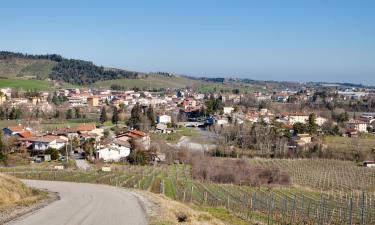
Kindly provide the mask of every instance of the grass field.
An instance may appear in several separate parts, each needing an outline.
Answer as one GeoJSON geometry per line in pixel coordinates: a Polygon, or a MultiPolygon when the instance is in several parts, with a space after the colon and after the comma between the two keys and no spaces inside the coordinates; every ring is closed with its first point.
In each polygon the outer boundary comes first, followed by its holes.
{"type": "Polygon", "coordinates": [[[50,82],[43,80],[36,80],[12,79],[0,79],[0,86],[1,88],[6,87],[21,89],[25,91],[28,90],[46,90],[46,91],[55,89],[51,86],[50,82]]]}
{"type": "Polygon", "coordinates": [[[100,81],[95,83],[94,86],[100,88],[108,88],[112,85],[115,84],[123,86],[129,89],[136,87],[139,88],[175,88],[184,88],[187,86],[198,86],[202,83],[201,82],[182,77],[177,77],[179,76],[173,77],[153,76],[149,76],[149,77],[142,79],[124,79],[114,80],[100,81]]]}
{"type": "Polygon", "coordinates": [[[45,80],[29,79],[4,79],[0,78],[0,88],[4,88],[6,87],[13,88],[25,91],[29,90],[46,91],[52,91],[61,88],[69,88],[78,87],[77,85],[67,84],[69,83],[64,83],[61,85],[56,86],[50,81],[45,80]]]}
{"type": "Polygon", "coordinates": [[[177,129],[175,133],[167,134],[154,133],[150,136],[154,139],[153,140],[157,139],[161,139],[166,141],[169,143],[175,143],[183,136],[190,137],[194,137],[198,135],[197,131],[193,129],[189,128],[182,127],[182,128],[177,129]]]}
{"type": "Polygon", "coordinates": [[[342,155],[349,154],[354,154],[358,152],[362,154],[365,157],[370,153],[375,150],[375,136],[373,135],[367,134],[369,135],[362,135],[357,138],[352,138],[336,136],[328,136],[324,137],[324,142],[331,151],[342,154],[342,155]]]}

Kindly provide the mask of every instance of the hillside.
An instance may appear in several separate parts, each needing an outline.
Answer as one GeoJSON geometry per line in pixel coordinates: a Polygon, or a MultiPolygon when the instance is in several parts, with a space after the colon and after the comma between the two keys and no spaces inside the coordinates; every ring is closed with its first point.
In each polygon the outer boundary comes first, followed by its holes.
{"type": "Polygon", "coordinates": [[[26,205],[32,203],[36,201],[40,198],[40,193],[29,188],[16,178],[7,175],[1,174],[0,175],[0,211],[4,210],[10,207],[18,205],[26,205]]]}
{"type": "Polygon", "coordinates": [[[50,90],[54,89],[54,85],[46,79],[49,79],[74,85],[88,85],[100,88],[109,88],[116,84],[120,89],[137,87],[142,89],[147,88],[155,89],[166,88],[185,88],[186,86],[195,87],[199,87],[207,82],[203,80],[196,80],[186,77],[176,76],[161,72],[149,74],[113,68],[107,68],[100,66],[88,61],[73,59],[67,59],[55,54],[49,55],[31,55],[19,53],[0,51],[0,87],[10,87],[21,88],[25,90],[35,89],[38,90],[50,90]]]}
{"type": "Polygon", "coordinates": [[[43,80],[49,78],[53,80],[61,81],[78,85],[86,85],[94,83],[98,81],[117,79],[136,79],[142,77],[141,73],[118,69],[110,69],[98,66],[88,61],[64,58],[56,54],[48,55],[32,55],[2,51],[0,51],[0,77],[7,78],[35,78],[43,80]]]}
{"type": "Polygon", "coordinates": [[[29,78],[46,79],[52,71],[52,69],[57,63],[50,60],[40,59],[35,59],[13,58],[8,58],[6,59],[0,59],[0,77],[9,78],[20,78],[24,79],[29,78]]]}

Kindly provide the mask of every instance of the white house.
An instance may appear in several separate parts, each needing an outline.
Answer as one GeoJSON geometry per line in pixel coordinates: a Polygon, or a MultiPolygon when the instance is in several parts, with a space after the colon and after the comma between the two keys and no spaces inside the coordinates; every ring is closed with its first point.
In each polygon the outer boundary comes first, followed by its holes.
{"type": "Polygon", "coordinates": [[[228,124],[228,120],[224,118],[216,120],[217,125],[227,125],[228,124]]]}
{"type": "Polygon", "coordinates": [[[65,146],[65,145],[67,142],[68,141],[66,137],[59,136],[47,135],[33,140],[32,149],[34,151],[44,151],[48,149],[49,148],[53,148],[58,150],[65,146]]]}
{"type": "Polygon", "coordinates": [[[365,133],[369,132],[367,130],[367,126],[366,122],[364,122],[357,120],[352,120],[347,123],[347,128],[350,130],[354,130],[360,132],[365,133]]]}
{"type": "Polygon", "coordinates": [[[161,115],[157,117],[157,122],[159,123],[168,124],[166,123],[171,123],[171,116],[167,115],[161,115]]]}
{"type": "Polygon", "coordinates": [[[327,120],[326,118],[322,117],[318,116],[320,117],[316,117],[315,122],[318,126],[322,126],[327,120]]]}
{"type": "Polygon", "coordinates": [[[231,114],[234,110],[234,108],[232,107],[223,107],[223,113],[226,114],[231,114]]]}
{"type": "Polygon", "coordinates": [[[306,123],[308,121],[309,115],[301,113],[291,113],[285,116],[285,117],[289,124],[294,125],[292,124],[299,123],[306,123]]]}
{"type": "Polygon", "coordinates": [[[104,148],[96,151],[96,157],[105,161],[106,162],[117,162],[126,157],[129,156],[130,152],[130,148],[123,146],[117,147],[119,146],[111,145],[110,147],[104,148]]]}

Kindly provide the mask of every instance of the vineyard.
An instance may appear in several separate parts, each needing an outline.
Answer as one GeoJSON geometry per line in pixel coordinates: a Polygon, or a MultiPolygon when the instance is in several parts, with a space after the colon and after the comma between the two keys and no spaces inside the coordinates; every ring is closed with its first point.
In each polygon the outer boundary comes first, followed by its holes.
{"type": "Polygon", "coordinates": [[[36,168],[32,170],[26,167],[8,168],[0,168],[1,171],[26,179],[54,180],[106,184],[121,187],[141,189],[163,194],[171,198],[187,203],[210,207],[223,207],[247,221],[259,221],[265,224],[375,224],[375,204],[374,183],[375,170],[358,167],[351,163],[332,160],[273,160],[257,159],[249,161],[254,165],[264,167],[279,167],[289,172],[293,179],[294,185],[289,187],[253,187],[225,184],[203,183],[192,179],[190,166],[185,165],[143,166],[120,166],[111,172],[93,171],[81,171],[71,170],[55,171],[51,169],[36,168]]]}
{"type": "Polygon", "coordinates": [[[313,188],[322,191],[346,192],[350,192],[356,190],[358,191],[375,192],[375,170],[369,168],[357,166],[354,162],[337,160],[319,159],[314,160],[310,159],[296,159],[292,160],[280,159],[251,159],[250,162],[252,165],[269,168],[276,167],[288,172],[292,176],[294,184],[313,188]]]}

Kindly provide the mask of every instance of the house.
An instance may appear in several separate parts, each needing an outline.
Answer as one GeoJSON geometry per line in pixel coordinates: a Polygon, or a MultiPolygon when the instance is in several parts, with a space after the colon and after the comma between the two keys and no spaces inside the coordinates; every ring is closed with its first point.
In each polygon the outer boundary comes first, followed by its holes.
{"type": "Polygon", "coordinates": [[[226,114],[231,114],[234,110],[234,108],[232,107],[223,107],[223,113],[226,114]]]}
{"type": "Polygon", "coordinates": [[[165,124],[159,123],[156,125],[156,131],[154,132],[159,133],[172,133],[175,131],[171,128],[167,128],[169,127],[165,124]]]}
{"type": "Polygon", "coordinates": [[[12,89],[10,88],[2,88],[1,87],[0,92],[3,93],[6,97],[11,98],[12,93],[12,89]]]}
{"type": "Polygon", "coordinates": [[[227,125],[228,124],[228,120],[225,118],[220,118],[222,119],[217,119],[216,122],[217,125],[227,125]]]}
{"type": "Polygon", "coordinates": [[[287,102],[289,98],[289,95],[287,93],[281,92],[283,93],[278,93],[274,94],[273,99],[275,99],[275,101],[280,102],[287,102]]]}
{"type": "Polygon", "coordinates": [[[99,138],[103,136],[104,134],[104,130],[101,128],[97,128],[95,124],[89,124],[83,123],[85,124],[81,124],[74,128],[77,133],[80,134],[94,134],[98,136],[99,138]]]}
{"type": "Polygon", "coordinates": [[[117,162],[124,158],[125,158],[130,155],[131,149],[130,143],[129,143],[128,139],[123,137],[119,137],[119,138],[114,139],[111,144],[107,145],[107,146],[96,151],[96,158],[104,160],[106,162],[117,162]]]}
{"type": "Polygon", "coordinates": [[[311,135],[307,134],[296,134],[298,135],[293,138],[293,142],[298,146],[304,146],[312,142],[312,138],[311,135]]]}
{"type": "Polygon", "coordinates": [[[364,161],[363,164],[364,167],[373,168],[375,168],[375,161],[364,161]]]}
{"type": "Polygon", "coordinates": [[[304,113],[287,113],[289,114],[285,114],[284,117],[288,122],[288,123],[292,125],[296,123],[306,123],[308,121],[309,117],[309,115],[304,113]]]}
{"type": "Polygon", "coordinates": [[[17,126],[9,126],[2,129],[3,132],[5,136],[12,136],[24,138],[22,137],[28,137],[32,136],[31,132],[31,128],[24,127],[20,124],[17,126]]]}
{"type": "Polygon", "coordinates": [[[33,139],[32,140],[32,151],[35,152],[43,152],[49,148],[53,148],[58,150],[65,146],[65,145],[68,141],[69,140],[65,137],[52,135],[47,135],[45,136],[33,139]]]}
{"type": "Polygon", "coordinates": [[[131,130],[124,133],[120,134],[116,136],[116,139],[125,141],[125,140],[129,141],[131,140],[138,144],[143,148],[146,150],[148,150],[150,149],[151,141],[150,136],[144,132],[137,130],[131,130]]]}
{"type": "Polygon", "coordinates": [[[317,118],[316,116],[315,122],[318,126],[322,126],[323,124],[327,122],[327,119],[323,117],[319,116],[317,118]]]}
{"type": "Polygon", "coordinates": [[[87,100],[87,105],[91,107],[95,107],[99,106],[99,98],[95,96],[91,96],[93,97],[88,97],[87,100]]]}
{"type": "Polygon", "coordinates": [[[38,97],[33,97],[29,98],[30,102],[34,105],[36,105],[42,102],[42,99],[38,97]]]}
{"type": "Polygon", "coordinates": [[[187,99],[186,99],[182,102],[182,106],[186,109],[188,108],[192,108],[196,107],[197,103],[197,101],[191,98],[187,99]]]}
{"type": "Polygon", "coordinates": [[[357,120],[349,120],[351,121],[347,122],[347,129],[349,130],[353,130],[357,131],[361,133],[365,133],[369,132],[367,130],[367,126],[366,122],[361,121],[357,120]]]}
{"type": "Polygon", "coordinates": [[[159,123],[166,124],[171,123],[171,116],[167,115],[161,115],[157,117],[157,123],[159,123]]]}
{"type": "Polygon", "coordinates": [[[6,98],[5,93],[4,95],[1,91],[0,93],[0,105],[4,103],[6,100],[6,98]]]}

